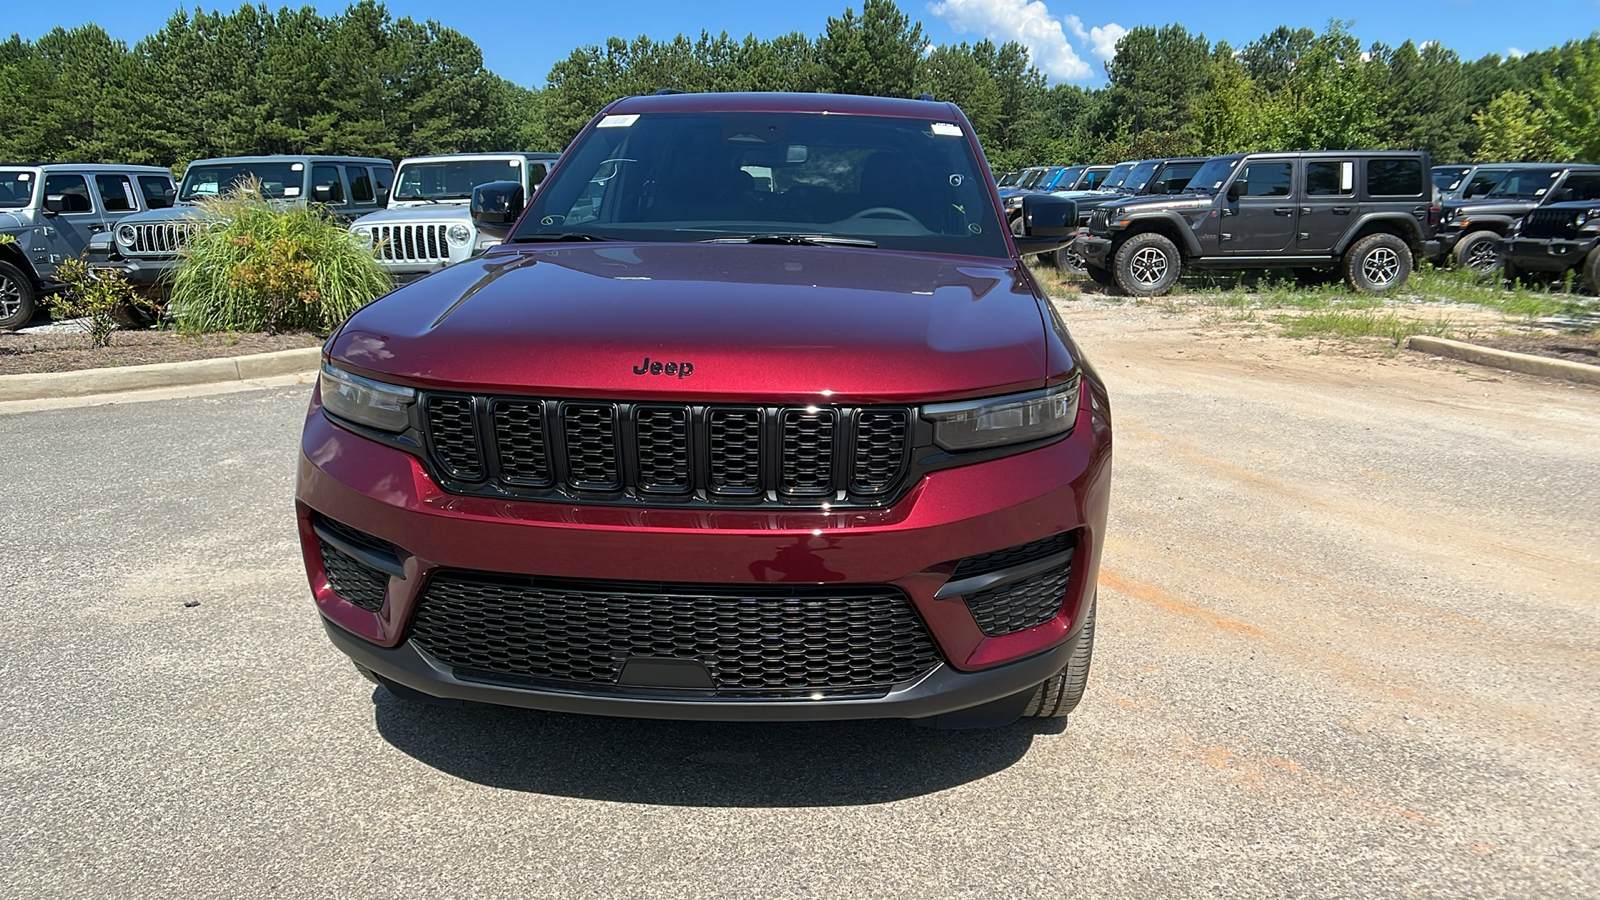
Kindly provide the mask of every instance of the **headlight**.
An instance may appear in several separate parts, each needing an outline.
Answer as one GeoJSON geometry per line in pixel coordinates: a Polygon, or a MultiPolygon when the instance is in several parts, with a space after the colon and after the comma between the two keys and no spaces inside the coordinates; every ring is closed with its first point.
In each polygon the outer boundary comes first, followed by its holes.
{"type": "Polygon", "coordinates": [[[371,245],[373,241],[373,234],[372,229],[368,226],[356,226],[352,229],[352,233],[359,242],[364,245],[371,245]]]}
{"type": "Polygon", "coordinates": [[[321,370],[320,387],[323,406],[331,414],[358,424],[389,432],[402,432],[410,425],[410,408],[415,400],[415,389],[388,384],[349,373],[324,362],[321,370]]]}
{"type": "Polygon", "coordinates": [[[1591,209],[1586,212],[1578,214],[1575,220],[1575,224],[1581,231],[1600,231],[1600,209],[1591,209]]]}
{"type": "Polygon", "coordinates": [[[450,243],[458,246],[462,246],[468,243],[472,237],[472,229],[464,224],[457,224],[450,226],[447,232],[447,236],[450,243]]]}
{"type": "Polygon", "coordinates": [[[131,247],[135,243],[136,237],[136,230],[133,225],[124,225],[120,226],[117,230],[116,235],[117,242],[121,245],[131,247]]]}
{"type": "Polygon", "coordinates": [[[922,408],[922,416],[934,424],[934,442],[946,450],[957,452],[1028,442],[1067,433],[1071,430],[1077,416],[1081,378],[1075,376],[1070,382],[1043,390],[1007,396],[929,405],[922,408]]]}
{"type": "Polygon", "coordinates": [[[491,237],[485,237],[479,239],[475,245],[475,250],[481,252],[494,247],[501,245],[503,241],[499,238],[491,237]]]}

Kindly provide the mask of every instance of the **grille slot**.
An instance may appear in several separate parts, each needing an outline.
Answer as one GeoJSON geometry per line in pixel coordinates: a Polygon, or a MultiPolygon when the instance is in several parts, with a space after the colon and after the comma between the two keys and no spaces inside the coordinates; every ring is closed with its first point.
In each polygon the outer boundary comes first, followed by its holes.
{"type": "Polygon", "coordinates": [[[124,252],[140,255],[174,254],[186,244],[187,240],[199,227],[198,223],[183,221],[184,222],[133,223],[134,241],[131,247],[124,247],[124,252]]]}
{"type": "Polygon", "coordinates": [[[951,577],[954,580],[993,572],[1042,559],[1072,549],[1075,545],[1073,532],[1065,532],[1047,538],[988,553],[968,557],[960,561],[951,577]]]}
{"type": "Polygon", "coordinates": [[[904,410],[864,410],[857,417],[851,490],[866,494],[884,493],[896,486],[903,474],[905,465],[910,414],[904,410]]]}
{"type": "Polygon", "coordinates": [[[453,477],[468,481],[477,481],[484,478],[485,472],[476,425],[476,419],[473,400],[469,397],[433,395],[428,398],[426,420],[434,455],[442,467],[453,477]]]}
{"type": "Polygon", "coordinates": [[[447,261],[449,257],[447,237],[448,224],[373,225],[372,233],[376,255],[380,260],[407,263],[412,262],[433,263],[447,261]]]}
{"type": "Polygon", "coordinates": [[[1071,567],[1070,563],[1028,578],[1003,584],[990,590],[976,593],[966,598],[969,611],[984,634],[992,636],[1005,635],[1043,624],[1051,620],[1060,610],[1071,575],[1071,567]]]}
{"type": "Polygon", "coordinates": [[[904,594],[891,587],[747,587],[581,582],[501,577],[482,573],[445,573],[430,580],[411,626],[411,641],[442,663],[491,679],[565,683],[588,688],[614,689],[623,664],[634,655],[699,660],[710,670],[717,696],[874,695],[925,674],[941,660],[928,632],[904,594]]]}
{"type": "Polygon", "coordinates": [[[546,499],[547,491],[612,495],[590,498],[601,502],[662,501],[743,505],[882,504],[905,482],[909,466],[911,412],[903,408],[716,406],[500,397],[424,394],[422,424],[431,468],[453,492],[546,499]]]}
{"type": "Polygon", "coordinates": [[[1524,237],[1537,239],[1552,238],[1574,238],[1577,232],[1576,210],[1560,209],[1536,209],[1526,214],[1520,234],[1524,237]]]}
{"type": "Polygon", "coordinates": [[[782,412],[782,451],[780,475],[780,491],[795,496],[823,496],[831,493],[833,485],[833,457],[837,414],[832,410],[806,410],[793,409],[782,412]]]}
{"type": "Polygon", "coordinates": [[[581,490],[616,490],[622,487],[619,475],[616,443],[615,408],[609,404],[566,404],[562,411],[565,438],[571,484],[581,490]]]}
{"type": "Polygon", "coordinates": [[[685,408],[652,408],[639,409],[635,422],[638,463],[638,485],[641,490],[662,493],[684,493],[692,488],[689,449],[689,410],[685,408]]]}
{"type": "Polygon", "coordinates": [[[710,457],[710,488],[713,492],[730,495],[756,495],[761,489],[760,463],[761,453],[760,433],[762,416],[760,410],[726,409],[714,409],[708,412],[708,425],[710,457]]]}

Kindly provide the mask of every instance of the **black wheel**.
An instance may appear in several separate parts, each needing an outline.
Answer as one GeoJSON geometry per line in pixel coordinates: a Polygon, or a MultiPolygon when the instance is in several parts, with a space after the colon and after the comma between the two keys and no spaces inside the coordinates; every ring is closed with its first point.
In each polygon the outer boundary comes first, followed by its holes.
{"type": "Polygon", "coordinates": [[[1053,255],[1055,264],[1060,272],[1080,275],[1085,274],[1085,261],[1075,250],[1071,244],[1057,250],[1053,255]]]}
{"type": "Polygon", "coordinates": [[[1452,254],[1457,265],[1477,273],[1488,274],[1499,270],[1502,264],[1502,241],[1500,236],[1492,231],[1480,230],[1464,235],[1453,248],[1452,254]]]}
{"type": "Polygon", "coordinates": [[[1596,246],[1587,256],[1582,266],[1582,274],[1584,282],[1592,293],[1600,294],[1600,246],[1596,246]]]}
{"type": "Polygon", "coordinates": [[[1173,242],[1161,234],[1147,232],[1130,237],[1116,252],[1114,272],[1117,284],[1126,293],[1136,296],[1152,297],[1168,293],[1181,274],[1182,258],[1173,242]]]}
{"type": "Polygon", "coordinates": [[[1065,717],[1079,705],[1086,687],[1092,658],[1096,604],[1092,599],[1082,629],[1078,647],[1064,668],[1054,676],[1039,686],[1022,714],[1028,717],[1065,717]]]}
{"type": "Polygon", "coordinates": [[[0,330],[14,330],[25,326],[32,318],[36,309],[35,291],[31,280],[20,269],[8,262],[0,262],[0,330]]]}
{"type": "Polygon", "coordinates": [[[1097,284],[1108,287],[1112,287],[1116,286],[1116,280],[1113,272],[1104,268],[1090,264],[1085,263],[1084,270],[1089,277],[1097,284]]]}
{"type": "Polygon", "coordinates": [[[1365,293],[1379,293],[1399,288],[1407,281],[1414,265],[1411,250],[1404,240],[1393,234],[1379,233],[1360,238],[1345,254],[1344,263],[1345,280],[1352,289],[1365,293]]]}

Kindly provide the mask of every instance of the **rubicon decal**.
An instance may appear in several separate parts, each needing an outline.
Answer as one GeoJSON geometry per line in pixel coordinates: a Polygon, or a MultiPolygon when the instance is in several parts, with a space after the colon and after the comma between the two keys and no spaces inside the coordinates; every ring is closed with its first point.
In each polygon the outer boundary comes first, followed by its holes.
{"type": "Polygon", "coordinates": [[[690,377],[694,370],[694,364],[688,361],[674,362],[652,361],[649,357],[645,357],[642,364],[633,367],[633,372],[637,375],[660,375],[676,377],[680,379],[690,377]]]}

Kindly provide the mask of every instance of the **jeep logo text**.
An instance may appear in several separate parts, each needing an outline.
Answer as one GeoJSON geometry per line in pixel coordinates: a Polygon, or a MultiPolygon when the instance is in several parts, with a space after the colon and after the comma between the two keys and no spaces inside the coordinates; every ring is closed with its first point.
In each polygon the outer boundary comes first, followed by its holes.
{"type": "Polygon", "coordinates": [[[662,375],[676,377],[681,379],[689,377],[693,373],[694,367],[693,363],[687,361],[675,362],[652,361],[649,357],[645,357],[641,365],[633,367],[633,372],[637,375],[662,375]]]}

